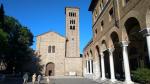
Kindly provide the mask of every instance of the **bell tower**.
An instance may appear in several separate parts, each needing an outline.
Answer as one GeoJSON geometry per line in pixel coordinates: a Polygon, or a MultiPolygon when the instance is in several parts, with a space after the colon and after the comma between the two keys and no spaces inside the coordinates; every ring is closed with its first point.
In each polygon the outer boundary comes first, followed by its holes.
{"type": "Polygon", "coordinates": [[[80,57],[80,53],[79,42],[79,8],[75,7],[67,7],[65,8],[66,22],[66,39],[67,37],[66,44],[66,57],[80,57]]]}

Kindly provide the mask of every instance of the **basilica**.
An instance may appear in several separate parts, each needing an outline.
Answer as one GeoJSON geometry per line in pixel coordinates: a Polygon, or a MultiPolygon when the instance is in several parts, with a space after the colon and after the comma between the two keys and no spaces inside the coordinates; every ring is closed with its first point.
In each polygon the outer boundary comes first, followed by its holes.
{"type": "Polygon", "coordinates": [[[126,84],[133,84],[132,75],[133,77],[132,71],[133,71],[139,68],[150,68],[150,0],[91,0],[91,2],[88,10],[92,13],[92,30],[93,34],[91,39],[83,49],[83,58],[80,57],[79,46],[79,8],[73,7],[65,7],[66,23],[66,37],[62,36],[55,32],[47,32],[37,36],[37,51],[39,54],[42,61],[41,62],[44,66],[42,73],[47,76],[48,75],[56,76],[59,75],[64,75],[62,76],[69,75],[82,76],[90,79],[103,81],[108,80],[113,83],[119,80],[126,84]]]}
{"type": "Polygon", "coordinates": [[[41,61],[40,64],[44,66],[43,67],[42,74],[46,76],[82,76],[82,58],[80,57],[79,40],[79,8],[75,7],[67,7],[65,8],[66,22],[66,36],[63,36],[53,31],[46,32],[37,36],[36,39],[36,51],[38,54],[41,61]]]}

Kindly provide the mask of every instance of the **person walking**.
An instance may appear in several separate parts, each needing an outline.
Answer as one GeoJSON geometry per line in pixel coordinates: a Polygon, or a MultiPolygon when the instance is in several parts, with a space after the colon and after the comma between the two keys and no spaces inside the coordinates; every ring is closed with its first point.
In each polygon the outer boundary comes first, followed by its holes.
{"type": "Polygon", "coordinates": [[[47,84],[50,84],[50,76],[47,76],[47,84]]]}
{"type": "Polygon", "coordinates": [[[39,73],[38,78],[38,84],[40,84],[41,79],[41,75],[39,73]]]}
{"type": "Polygon", "coordinates": [[[32,84],[35,84],[36,78],[36,74],[34,73],[32,77],[32,84]]]}
{"type": "Polygon", "coordinates": [[[26,72],[23,76],[23,81],[24,79],[23,84],[27,84],[28,78],[28,74],[26,72]]]}

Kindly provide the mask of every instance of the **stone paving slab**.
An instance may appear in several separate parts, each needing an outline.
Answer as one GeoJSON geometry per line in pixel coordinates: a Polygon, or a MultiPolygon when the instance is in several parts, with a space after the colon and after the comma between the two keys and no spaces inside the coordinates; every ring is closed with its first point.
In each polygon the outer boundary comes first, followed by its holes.
{"type": "MultiPolygon", "coordinates": [[[[47,83],[46,79],[42,80],[41,83],[42,84],[99,84],[99,83],[88,79],[82,78],[59,78],[53,79],[54,78],[50,79],[50,83],[47,83]]],[[[27,84],[33,84],[31,82],[27,84]]],[[[37,84],[37,83],[36,82],[36,84],[37,84]]]]}
{"type": "MultiPolygon", "coordinates": [[[[54,77],[50,77],[50,83],[49,84],[123,84],[125,83],[121,81],[117,81],[113,83],[109,80],[107,79],[103,81],[99,79],[98,80],[94,80],[81,77],[73,76],[56,76],[54,77]]],[[[23,79],[21,78],[7,78],[6,80],[2,81],[0,81],[0,84],[23,84],[23,79]]],[[[48,84],[47,81],[46,82],[46,77],[43,77],[43,78],[40,84],[48,84]]],[[[30,82],[26,83],[28,84],[32,84],[31,79],[30,82]]],[[[39,84],[37,82],[37,80],[35,84],[39,84]]],[[[137,84],[139,83],[134,83],[137,84]]]]}

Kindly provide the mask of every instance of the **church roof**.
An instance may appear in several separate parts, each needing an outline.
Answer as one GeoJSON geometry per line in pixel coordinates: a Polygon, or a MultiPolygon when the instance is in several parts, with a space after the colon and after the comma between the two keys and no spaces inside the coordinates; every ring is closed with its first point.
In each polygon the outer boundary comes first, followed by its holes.
{"type": "Polygon", "coordinates": [[[48,32],[43,33],[36,36],[36,37],[41,36],[48,33],[54,33],[60,36],[65,38],[66,37],[56,32],[52,31],[48,31],[48,32]]]}

